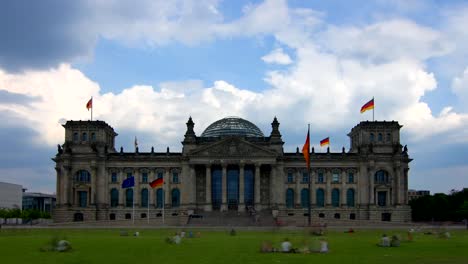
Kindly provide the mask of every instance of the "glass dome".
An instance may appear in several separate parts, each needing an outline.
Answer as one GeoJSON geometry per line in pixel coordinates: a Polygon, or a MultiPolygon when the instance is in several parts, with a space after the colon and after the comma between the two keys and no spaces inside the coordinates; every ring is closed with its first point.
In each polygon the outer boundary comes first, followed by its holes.
{"type": "Polygon", "coordinates": [[[264,135],[260,129],[255,125],[249,121],[238,117],[227,117],[214,122],[205,129],[205,130],[201,135],[201,137],[213,137],[234,136],[257,137],[264,137],[264,135]]]}

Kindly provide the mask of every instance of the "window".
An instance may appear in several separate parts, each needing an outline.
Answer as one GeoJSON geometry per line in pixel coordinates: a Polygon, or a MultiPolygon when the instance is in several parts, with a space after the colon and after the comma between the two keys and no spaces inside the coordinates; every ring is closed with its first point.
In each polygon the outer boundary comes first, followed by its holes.
{"type": "Polygon", "coordinates": [[[378,202],[378,206],[386,206],[387,204],[386,200],[387,196],[387,192],[385,191],[379,191],[377,196],[378,202]]]}
{"type": "Polygon", "coordinates": [[[125,219],[132,219],[132,215],[130,213],[126,213],[125,215],[125,219]]]}
{"type": "Polygon", "coordinates": [[[87,133],[85,132],[83,133],[82,134],[82,141],[87,141],[88,139],[87,133]]]}
{"type": "Polygon", "coordinates": [[[127,172],[127,178],[128,178],[132,177],[132,173],[131,172],[127,172]]]}
{"type": "Polygon", "coordinates": [[[141,190],[141,207],[148,207],[148,199],[149,197],[148,192],[148,188],[147,190],[146,188],[141,190]]]}
{"type": "Polygon", "coordinates": [[[91,141],[96,141],[96,135],[93,131],[93,133],[91,133],[91,141]]]}
{"type": "Polygon", "coordinates": [[[147,214],[145,213],[141,213],[141,218],[147,218],[147,214]]]}
{"type": "Polygon", "coordinates": [[[332,173],[332,183],[339,183],[340,181],[340,173],[337,171],[336,171],[332,173]]]}
{"type": "Polygon", "coordinates": [[[157,174],[157,179],[163,178],[163,172],[161,171],[160,170],[157,174]]]}
{"type": "Polygon", "coordinates": [[[320,183],[324,183],[324,174],[321,170],[320,172],[318,172],[317,182],[320,183]]]}
{"type": "Polygon", "coordinates": [[[85,191],[78,191],[79,207],[87,207],[87,192],[85,191]]]}
{"type": "Polygon", "coordinates": [[[179,207],[180,205],[180,191],[177,189],[173,189],[172,192],[172,207],[179,207]]]}
{"type": "Polygon", "coordinates": [[[347,198],[347,206],[350,207],[354,207],[355,205],[355,194],[354,189],[348,189],[346,194],[347,198]]]}
{"type": "Polygon", "coordinates": [[[76,177],[76,181],[84,183],[89,183],[90,181],[90,173],[88,171],[84,170],[79,170],[77,173],[76,177]]]}
{"type": "Polygon", "coordinates": [[[309,189],[303,188],[301,191],[301,207],[304,208],[308,208],[309,206],[310,197],[309,193],[309,189]]]}
{"type": "Polygon", "coordinates": [[[175,183],[179,183],[179,176],[177,172],[173,172],[172,177],[172,182],[175,183]]]}
{"type": "Polygon", "coordinates": [[[354,183],[354,172],[348,172],[348,183],[354,183]]]}
{"type": "Polygon", "coordinates": [[[316,194],[316,205],[319,207],[324,207],[325,203],[324,196],[324,190],[322,188],[318,188],[320,189],[317,189],[316,194]]]}
{"type": "Polygon", "coordinates": [[[332,190],[332,206],[337,207],[339,207],[340,203],[340,193],[339,189],[336,189],[336,188],[332,190]]]}
{"type": "Polygon", "coordinates": [[[378,133],[378,141],[381,142],[383,141],[383,137],[382,133],[378,133]]]}
{"type": "Polygon", "coordinates": [[[115,213],[111,213],[109,216],[109,219],[112,220],[116,220],[116,216],[115,213]]]}
{"type": "Polygon", "coordinates": [[[117,207],[119,202],[119,193],[117,189],[115,188],[113,188],[110,193],[111,208],[112,207],[117,207]]]}
{"type": "Polygon", "coordinates": [[[319,213],[319,218],[324,218],[325,216],[325,214],[323,213],[319,213]]]}
{"type": "Polygon", "coordinates": [[[374,142],[375,138],[374,133],[370,133],[370,142],[374,142]]]}
{"type": "Polygon", "coordinates": [[[391,213],[382,213],[381,218],[382,221],[391,221],[391,213]]]}
{"type": "Polygon", "coordinates": [[[132,190],[131,188],[126,190],[126,207],[132,207],[133,205],[133,188],[132,190]]]}
{"type": "Polygon", "coordinates": [[[389,133],[387,133],[386,138],[386,142],[391,142],[391,134],[389,133]]]}
{"type": "Polygon", "coordinates": [[[74,142],[78,142],[79,140],[79,136],[78,132],[74,132],[73,135],[73,140],[74,142]]]}
{"type": "Polygon", "coordinates": [[[77,222],[84,221],[84,215],[81,213],[75,213],[74,216],[74,221],[77,222]]]}
{"type": "Polygon", "coordinates": [[[112,183],[116,183],[117,181],[117,173],[115,172],[114,171],[111,175],[111,181],[112,183]]]}
{"type": "Polygon", "coordinates": [[[286,192],[286,207],[289,208],[294,208],[294,190],[290,188],[288,188],[286,192]]]}
{"type": "Polygon", "coordinates": [[[335,213],[334,216],[335,219],[340,219],[340,214],[339,213],[335,213]]]}
{"type": "Polygon", "coordinates": [[[375,183],[378,183],[383,184],[388,183],[388,174],[387,172],[383,170],[380,170],[375,173],[375,178],[374,176],[375,183]]]}
{"type": "Polygon", "coordinates": [[[148,174],[149,173],[146,172],[142,173],[142,183],[148,183],[148,174]]]}
{"type": "Polygon", "coordinates": [[[355,213],[351,213],[349,216],[349,219],[354,220],[356,219],[356,214],[355,213]]]}
{"type": "Polygon", "coordinates": [[[303,172],[303,173],[302,177],[303,175],[302,182],[304,183],[308,183],[309,181],[309,174],[307,172],[303,172]]]}
{"type": "Polygon", "coordinates": [[[287,183],[293,183],[294,181],[294,177],[292,172],[288,172],[287,175],[287,183]]]}
{"type": "Polygon", "coordinates": [[[158,188],[156,191],[156,207],[159,208],[163,208],[163,190],[162,188],[158,188]]]}

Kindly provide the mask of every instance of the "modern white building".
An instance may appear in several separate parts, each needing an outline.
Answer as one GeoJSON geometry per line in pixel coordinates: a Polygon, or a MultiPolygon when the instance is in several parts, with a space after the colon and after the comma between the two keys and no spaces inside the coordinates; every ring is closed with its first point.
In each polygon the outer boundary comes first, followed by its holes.
{"type": "Polygon", "coordinates": [[[21,209],[22,207],[22,186],[17,184],[8,183],[2,182],[0,182],[0,208],[16,208],[21,209]]]}

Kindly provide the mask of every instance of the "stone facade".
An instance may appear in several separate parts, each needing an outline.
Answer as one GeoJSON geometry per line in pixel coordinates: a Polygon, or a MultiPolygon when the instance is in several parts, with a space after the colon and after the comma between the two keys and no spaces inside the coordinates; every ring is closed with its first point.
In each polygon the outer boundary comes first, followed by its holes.
{"type": "Polygon", "coordinates": [[[149,217],[153,219],[165,214],[172,217],[215,211],[261,212],[270,215],[279,221],[294,219],[296,223],[308,217],[308,203],[311,202],[311,217],[313,221],[338,219],[404,222],[410,220],[410,210],[408,204],[408,175],[410,159],[406,148],[400,144],[400,126],[397,122],[375,121],[362,122],[354,127],[349,134],[351,144],[350,151],[318,153],[311,149],[311,171],[308,175],[303,156],[299,151],[289,153],[283,151],[283,143],[277,119],[273,119],[271,135],[266,136],[253,124],[240,118],[231,117],[219,120],[208,127],[201,136],[196,136],[192,119],[187,122],[187,130],[184,136],[182,152],[155,152],[153,148],[150,152],[139,152],[137,148],[131,153],[116,149],[114,143],[117,135],[109,125],[102,121],[68,121],[65,125],[65,143],[58,146],[58,152],[55,158],[57,177],[57,207],[54,214],[55,222],[137,219],[149,217]],[[121,189],[122,180],[135,176],[135,188],[121,189]],[[157,178],[163,178],[164,182],[162,188],[152,189],[148,184],[157,178]],[[309,178],[311,187],[309,192],[309,178]]]}

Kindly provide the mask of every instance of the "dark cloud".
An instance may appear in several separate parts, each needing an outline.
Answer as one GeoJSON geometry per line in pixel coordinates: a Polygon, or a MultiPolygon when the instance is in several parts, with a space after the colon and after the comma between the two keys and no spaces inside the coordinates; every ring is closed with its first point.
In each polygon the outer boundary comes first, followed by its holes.
{"type": "Polygon", "coordinates": [[[68,62],[74,58],[87,56],[92,50],[96,38],[92,32],[92,28],[87,25],[86,14],[91,13],[84,1],[69,1],[51,0],[37,1],[15,0],[7,0],[0,3],[0,67],[11,72],[16,72],[31,69],[36,69],[53,67],[62,62],[68,62]]]}
{"type": "Polygon", "coordinates": [[[28,96],[23,94],[13,93],[4,90],[0,90],[0,104],[20,104],[24,105],[29,104],[39,99],[39,97],[28,96]]]}

